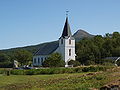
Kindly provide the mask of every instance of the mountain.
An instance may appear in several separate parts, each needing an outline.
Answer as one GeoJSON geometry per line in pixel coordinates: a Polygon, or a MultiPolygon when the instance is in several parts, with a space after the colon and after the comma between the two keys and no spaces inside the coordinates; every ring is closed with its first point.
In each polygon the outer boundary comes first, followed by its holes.
{"type": "MultiPolygon", "coordinates": [[[[5,53],[9,55],[11,55],[15,50],[24,49],[30,51],[31,53],[35,53],[37,50],[47,46],[47,47],[51,48],[52,48],[51,45],[59,44],[58,43],[58,41],[51,41],[53,42],[41,43],[43,44],[34,45],[23,47],[13,48],[4,50],[0,50],[0,51],[5,53]],[[50,44],[50,47],[49,46],[50,44]]],[[[82,39],[85,38],[90,38],[95,36],[93,35],[92,35],[85,31],[80,29],[81,30],[79,30],[73,34],[73,36],[77,42],[82,39]]]]}
{"type": "Polygon", "coordinates": [[[87,32],[81,29],[78,30],[78,31],[73,34],[73,38],[74,37],[76,41],[78,41],[84,38],[90,38],[95,36],[91,34],[90,34],[87,32]]]}

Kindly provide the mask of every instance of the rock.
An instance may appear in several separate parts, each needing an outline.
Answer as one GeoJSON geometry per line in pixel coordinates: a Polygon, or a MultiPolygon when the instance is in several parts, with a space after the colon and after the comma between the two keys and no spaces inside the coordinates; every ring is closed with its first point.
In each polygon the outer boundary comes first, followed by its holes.
{"type": "Polygon", "coordinates": [[[120,86],[118,85],[111,85],[113,86],[109,85],[111,86],[108,85],[106,86],[104,86],[99,89],[102,90],[120,90],[120,86]]]}

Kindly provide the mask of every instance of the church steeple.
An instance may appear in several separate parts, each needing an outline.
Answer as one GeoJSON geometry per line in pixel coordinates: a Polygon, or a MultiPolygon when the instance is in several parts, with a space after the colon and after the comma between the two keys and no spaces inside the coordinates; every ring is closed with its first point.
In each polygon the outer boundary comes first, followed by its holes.
{"type": "Polygon", "coordinates": [[[70,28],[68,21],[68,17],[66,17],[66,21],[64,26],[62,36],[60,36],[64,38],[67,37],[71,37],[72,36],[70,28]]]}
{"type": "Polygon", "coordinates": [[[58,49],[62,57],[66,64],[65,67],[68,67],[68,62],[71,60],[75,60],[75,41],[74,36],[73,38],[71,32],[70,27],[68,21],[68,13],[67,15],[68,11],[66,11],[66,19],[62,34],[60,38],[59,39],[59,49],[58,49]]]}

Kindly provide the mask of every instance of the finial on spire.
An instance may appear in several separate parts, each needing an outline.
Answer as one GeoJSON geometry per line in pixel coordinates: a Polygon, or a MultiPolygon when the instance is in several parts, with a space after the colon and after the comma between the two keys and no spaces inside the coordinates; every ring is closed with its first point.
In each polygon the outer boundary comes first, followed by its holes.
{"type": "Polygon", "coordinates": [[[72,37],[72,36],[70,28],[68,21],[68,12],[70,11],[66,11],[66,19],[65,24],[63,30],[62,36],[60,36],[64,38],[67,37],[72,37]]]}
{"type": "Polygon", "coordinates": [[[67,9],[66,13],[66,17],[68,17],[68,15],[69,11],[67,9]]]}

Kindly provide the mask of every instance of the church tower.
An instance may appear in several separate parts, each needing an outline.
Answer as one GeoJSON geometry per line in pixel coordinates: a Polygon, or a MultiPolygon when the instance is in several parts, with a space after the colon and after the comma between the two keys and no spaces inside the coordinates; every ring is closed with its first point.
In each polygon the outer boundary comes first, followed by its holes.
{"type": "Polygon", "coordinates": [[[59,39],[59,51],[61,54],[63,58],[63,60],[64,60],[66,65],[64,66],[67,67],[68,67],[68,62],[71,60],[75,60],[75,54],[76,56],[75,51],[75,41],[74,36],[73,38],[71,32],[70,27],[68,21],[68,17],[66,17],[66,19],[62,34],[62,35],[59,39]]]}

